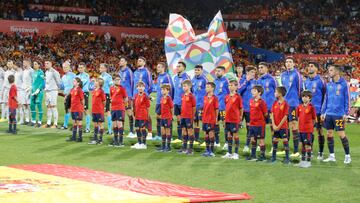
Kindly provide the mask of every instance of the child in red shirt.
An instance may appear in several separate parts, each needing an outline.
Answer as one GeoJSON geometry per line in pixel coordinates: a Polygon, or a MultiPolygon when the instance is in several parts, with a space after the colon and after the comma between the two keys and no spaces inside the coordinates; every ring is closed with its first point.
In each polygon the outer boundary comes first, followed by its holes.
{"type": "Polygon", "coordinates": [[[70,92],[70,96],[71,106],[70,108],[72,120],[73,120],[72,137],[66,141],[71,141],[82,142],[82,131],[83,133],[82,127],[82,123],[84,108],[84,94],[82,88],[82,82],[80,78],[75,78],[73,82],[74,87],[73,88],[70,92]],[[76,140],[76,136],[77,132],[79,133],[79,136],[76,140]]]}
{"type": "Polygon", "coordinates": [[[122,147],[123,147],[123,131],[125,111],[125,105],[128,101],[127,94],[125,89],[121,84],[121,80],[120,76],[116,76],[114,82],[115,86],[114,86],[110,88],[111,106],[111,114],[113,125],[113,129],[114,135],[113,142],[114,143],[109,146],[122,147]]]}
{"type": "Polygon", "coordinates": [[[266,160],[265,155],[265,141],[264,143],[265,135],[265,131],[267,112],[267,107],[265,102],[261,97],[264,91],[263,87],[259,85],[255,85],[252,89],[251,92],[253,97],[250,101],[250,126],[249,128],[252,146],[251,151],[251,156],[247,158],[247,160],[254,161],[264,161],[266,160]],[[256,157],[257,140],[261,141],[260,142],[261,155],[258,160],[256,157]]]}
{"type": "Polygon", "coordinates": [[[296,110],[299,120],[299,129],[300,137],[302,145],[302,157],[300,162],[298,166],[303,168],[307,168],[311,166],[311,159],[312,145],[313,137],[314,125],[316,118],[316,111],[314,107],[310,102],[312,97],[312,95],[311,91],[306,90],[301,93],[301,95],[303,103],[298,106],[296,110]]]}
{"type": "Polygon", "coordinates": [[[237,94],[238,86],[238,81],[236,80],[231,80],[229,83],[230,94],[227,95],[225,99],[226,108],[225,111],[225,132],[227,132],[228,150],[228,152],[221,158],[228,158],[237,160],[239,157],[238,153],[240,141],[239,140],[238,132],[239,128],[239,124],[242,119],[243,109],[241,96],[237,94]],[[235,151],[232,155],[233,139],[235,142],[235,151]]]}
{"type": "Polygon", "coordinates": [[[138,142],[130,148],[137,149],[147,149],[146,143],[147,129],[147,124],[149,116],[150,99],[149,98],[144,91],[145,89],[145,83],[141,81],[140,80],[137,84],[137,88],[138,92],[134,97],[134,104],[135,124],[138,142]]]}
{"type": "Polygon", "coordinates": [[[181,116],[181,124],[182,130],[183,144],[182,149],[177,152],[182,153],[189,155],[193,155],[193,144],[195,139],[193,131],[193,122],[195,114],[196,108],[196,100],[192,93],[191,92],[192,82],[189,80],[184,80],[182,84],[183,90],[184,90],[184,94],[182,96],[181,116]],[[189,148],[187,148],[187,144],[189,139],[190,139],[189,148]]]}
{"type": "Polygon", "coordinates": [[[15,84],[14,83],[15,79],[14,75],[9,75],[8,79],[10,86],[8,101],[9,111],[9,130],[6,132],[9,133],[17,134],[16,125],[17,124],[16,117],[16,109],[18,108],[17,93],[17,88],[15,84]]]}
{"type": "Polygon", "coordinates": [[[170,147],[171,139],[172,120],[173,116],[172,114],[173,106],[173,102],[170,96],[169,95],[171,88],[170,84],[162,84],[161,89],[162,97],[160,103],[160,111],[161,113],[160,118],[161,118],[160,122],[161,126],[162,144],[161,148],[157,151],[164,152],[170,152],[171,150],[171,145],[170,147]]]}
{"type": "Polygon", "coordinates": [[[205,89],[207,94],[204,98],[203,112],[202,113],[203,130],[205,133],[206,152],[202,154],[202,156],[209,157],[215,157],[214,150],[215,136],[214,132],[215,130],[215,126],[218,122],[217,118],[219,105],[218,98],[214,95],[215,83],[211,82],[207,82],[205,89]]]}
{"type": "Polygon", "coordinates": [[[276,162],[276,156],[278,145],[278,141],[282,139],[285,150],[285,158],[284,163],[286,164],[290,163],[289,158],[289,145],[287,136],[288,132],[288,117],[289,107],[288,103],[284,100],[284,96],[286,95],[286,88],[282,86],[276,88],[275,92],[275,96],[277,100],[273,103],[271,111],[272,112],[270,116],[272,122],[272,126],[274,133],[272,140],[272,148],[273,146],[272,157],[271,162],[276,162]]]}
{"type": "Polygon", "coordinates": [[[95,88],[92,92],[92,118],[94,126],[94,133],[93,140],[88,143],[89,144],[102,144],[102,139],[104,131],[103,123],[104,121],[104,107],[106,99],[106,96],[102,88],[104,81],[102,78],[98,78],[95,82],[95,88]],[[98,133],[100,133],[99,140],[98,137],[98,133]]]}

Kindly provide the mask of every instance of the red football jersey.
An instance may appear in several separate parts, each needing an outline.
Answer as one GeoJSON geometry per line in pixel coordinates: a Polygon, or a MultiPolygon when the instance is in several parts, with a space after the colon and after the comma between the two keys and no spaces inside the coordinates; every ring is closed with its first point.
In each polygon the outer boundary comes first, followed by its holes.
{"type": "MultiPolygon", "coordinates": [[[[278,126],[283,118],[285,117],[283,116],[288,116],[289,109],[289,105],[288,104],[285,100],[281,103],[278,102],[280,101],[275,101],[272,106],[272,109],[271,109],[273,116],[275,125],[278,126]]],[[[282,126],[281,125],[280,129],[288,129],[288,119],[286,119],[282,126]]]]}
{"type": "Polygon", "coordinates": [[[8,104],[8,105],[10,109],[14,109],[18,108],[18,103],[16,98],[17,96],[17,88],[15,84],[12,84],[9,91],[8,104]]]}
{"type": "Polygon", "coordinates": [[[83,112],[84,110],[84,106],[83,102],[84,98],[84,94],[82,90],[82,88],[78,87],[77,88],[73,88],[70,93],[71,97],[71,109],[70,107],[71,112],[83,112]]]}
{"type": "Polygon", "coordinates": [[[167,97],[162,97],[161,100],[160,109],[161,107],[161,119],[172,119],[173,115],[172,116],[172,111],[174,104],[173,106],[173,102],[170,96],[165,96],[167,97]]]}
{"type": "Polygon", "coordinates": [[[146,120],[147,122],[149,114],[148,113],[150,105],[150,101],[146,94],[144,92],[142,95],[138,94],[136,94],[134,98],[135,110],[135,119],[138,120],[146,120]]]}
{"type": "Polygon", "coordinates": [[[125,110],[125,106],[124,99],[127,98],[127,94],[125,88],[121,86],[114,86],[110,88],[111,104],[111,110],[125,110]]]}
{"type": "Polygon", "coordinates": [[[299,120],[299,132],[302,133],[313,133],[314,129],[314,124],[316,117],[316,111],[314,107],[310,102],[306,107],[304,104],[300,104],[296,109],[299,120]]]}
{"type": "Polygon", "coordinates": [[[255,101],[255,99],[250,99],[250,126],[265,126],[266,124],[265,115],[267,112],[267,108],[266,104],[264,100],[260,98],[259,100],[255,101]]]}
{"type": "Polygon", "coordinates": [[[183,94],[182,99],[181,114],[181,118],[188,118],[193,119],[194,117],[194,109],[196,106],[196,100],[192,93],[188,93],[190,94],[183,94]]]}
{"type": "Polygon", "coordinates": [[[216,110],[218,110],[219,106],[218,98],[214,95],[210,97],[207,96],[207,94],[204,98],[204,102],[202,116],[202,122],[205,123],[212,124],[216,124],[216,120],[217,116],[216,114],[216,110]]]}
{"type": "Polygon", "coordinates": [[[230,123],[239,123],[241,120],[241,110],[243,109],[242,100],[241,96],[239,94],[235,94],[231,96],[229,93],[225,98],[225,102],[226,106],[225,111],[225,122],[230,123]]]}
{"type": "Polygon", "coordinates": [[[100,89],[95,89],[92,93],[92,113],[104,113],[104,103],[106,100],[106,96],[102,88],[98,88],[100,89]]]}

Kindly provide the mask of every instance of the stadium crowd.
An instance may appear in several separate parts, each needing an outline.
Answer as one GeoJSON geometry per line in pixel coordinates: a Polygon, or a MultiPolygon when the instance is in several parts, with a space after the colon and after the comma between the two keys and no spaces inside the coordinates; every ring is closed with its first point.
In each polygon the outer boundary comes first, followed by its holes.
{"type": "MultiPolygon", "coordinates": [[[[349,54],[360,50],[360,18],[359,5],[357,1],[349,0],[345,2],[340,0],[330,1],[284,1],[276,0],[263,2],[259,1],[236,1],[232,0],[222,1],[213,1],[206,3],[208,1],[197,1],[179,0],[176,7],[166,4],[164,0],[150,1],[139,0],[135,1],[125,0],[108,2],[103,0],[83,1],[76,1],[70,0],[62,2],[47,0],[21,1],[17,0],[0,2],[0,18],[9,19],[24,19],[29,12],[40,13],[39,16],[45,16],[45,11],[35,10],[29,10],[28,4],[42,4],[58,6],[62,5],[83,8],[91,8],[94,15],[99,16],[99,20],[91,23],[88,18],[81,20],[75,17],[67,16],[59,16],[53,22],[84,24],[94,24],[141,27],[166,27],[169,13],[179,13],[189,19],[195,29],[207,29],[209,19],[212,19],[212,15],[217,12],[217,8],[222,8],[222,14],[243,14],[254,17],[250,20],[245,20],[251,24],[246,28],[232,24],[228,26],[228,30],[239,30],[242,34],[241,41],[257,47],[271,50],[287,54],[303,53],[308,54],[349,54]],[[195,8],[207,8],[205,9],[185,9],[190,5],[195,8]]],[[[41,18],[40,21],[51,21],[47,18],[41,18]]]]}

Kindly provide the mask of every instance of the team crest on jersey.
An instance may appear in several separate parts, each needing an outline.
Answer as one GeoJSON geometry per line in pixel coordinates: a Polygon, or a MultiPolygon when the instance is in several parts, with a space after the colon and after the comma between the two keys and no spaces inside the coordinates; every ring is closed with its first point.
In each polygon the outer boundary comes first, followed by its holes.
{"type": "Polygon", "coordinates": [[[316,92],[316,88],[317,86],[315,82],[312,87],[312,92],[315,93],[316,92]]]}
{"type": "Polygon", "coordinates": [[[190,98],[187,96],[186,97],[186,101],[189,101],[190,98]]]}
{"type": "Polygon", "coordinates": [[[292,82],[293,80],[293,76],[290,76],[289,81],[292,82]]]}
{"type": "Polygon", "coordinates": [[[255,103],[255,107],[258,107],[259,105],[259,103],[255,103]]]}
{"type": "Polygon", "coordinates": [[[281,105],[280,108],[280,110],[283,110],[284,109],[284,105],[281,105]]]}
{"type": "Polygon", "coordinates": [[[310,110],[307,108],[305,109],[305,113],[309,113],[310,110]]]}
{"type": "Polygon", "coordinates": [[[265,85],[266,87],[266,91],[269,91],[269,81],[267,81],[265,85]]]}
{"type": "Polygon", "coordinates": [[[339,84],[338,83],[337,88],[336,95],[340,95],[341,85],[339,84]]]}
{"type": "Polygon", "coordinates": [[[221,93],[222,92],[223,84],[221,81],[219,89],[219,93],[221,93]]]}

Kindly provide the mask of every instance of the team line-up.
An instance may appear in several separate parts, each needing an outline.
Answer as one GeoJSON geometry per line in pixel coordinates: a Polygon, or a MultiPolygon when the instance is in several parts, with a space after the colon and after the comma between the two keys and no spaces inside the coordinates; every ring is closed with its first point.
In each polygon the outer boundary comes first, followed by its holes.
{"type": "MultiPolygon", "coordinates": [[[[158,79],[155,86],[156,94],[157,136],[150,139],[161,140],[160,152],[171,152],[171,143],[181,143],[182,147],[178,152],[192,156],[194,143],[199,143],[201,122],[203,130],[206,150],[201,156],[214,157],[214,147],[220,147],[220,123],[224,128],[224,142],[223,149],[228,151],[222,158],[239,159],[240,138],[238,133],[244,119],[246,123],[246,140],[242,151],[251,153],[246,159],[250,161],[266,161],[265,152],[265,133],[266,123],[270,126],[272,138],[271,163],[277,162],[278,142],[282,141],[285,155],[284,164],[290,164],[290,157],[301,157],[301,161],[297,166],[306,168],[311,166],[312,149],[314,138],[313,133],[315,128],[317,132],[319,149],[317,159],[326,162],[335,162],[334,143],[334,129],[340,137],[345,153],[344,164],[350,164],[351,160],[348,140],[345,133],[345,121],[349,111],[349,88],[345,79],[341,76],[342,68],[336,65],[328,65],[328,72],[330,79],[326,84],[317,72],[319,67],[315,62],[309,62],[307,67],[309,75],[304,81],[295,66],[294,59],[290,57],[285,59],[286,70],[281,75],[281,80],[277,81],[268,72],[268,64],[261,62],[257,67],[249,65],[245,67],[245,75],[242,66],[236,67],[238,79],[228,79],[225,75],[225,69],[222,65],[215,68],[215,82],[209,82],[203,72],[203,67],[199,65],[194,66],[194,76],[191,80],[186,71],[186,64],[181,61],[176,65],[177,73],[173,79],[167,72],[166,63],[160,62],[157,66],[158,79]],[[323,155],[325,141],[322,126],[326,127],[329,156],[325,159],[323,155]],[[177,121],[177,139],[172,140],[172,130],[173,114],[177,121]],[[293,140],[293,152],[290,156],[289,145],[291,131],[293,140]],[[257,147],[261,153],[257,155],[257,147]],[[259,77],[255,79],[258,71],[259,77]],[[301,147],[299,154],[299,142],[301,147]]],[[[71,117],[73,121],[72,135],[67,141],[83,142],[82,131],[90,132],[91,116],[94,126],[94,134],[89,144],[102,144],[103,140],[105,116],[107,120],[108,134],[114,134],[111,146],[124,147],[123,141],[125,114],[128,116],[130,132],[128,137],[137,139],[137,143],[130,147],[136,149],[147,149],[146,141],[152,134],[152,124],[149,112],[153,83],[151,74],[146,67],[146,58],[138,57],[136,70],[134,74],[127,65],[126,57],[119,57],[120,72],[112,77],[107,71],[107,64],[100,64],[100,77],[91,80],[83,62],[78,65],[78,75],[72,72],[70,61],[62,63],[64,73],[63,77],[53,68],[50,60],[44,60],[45,74],[41,69],[41,62],[24,59],[22,67],[14,65],[13,61],[9,60],[5,68],[0,68],[1,100],[1,119],[9,119],[9,133],[17,133],[17,123],[46,128],[58,128],[57,98],[60,93],[64,96],[65,115],[62,129],[67,129],[71,117]],[[43,114],[42,106],[44,94],[47,111],[47,122],[44,126],[41,122],[43,114]],[[92,105],[90,114],[89,104],[90,92],[92,105]],[[83,116],[86,120],[85,130],[83,130],[83,116]]]]}

